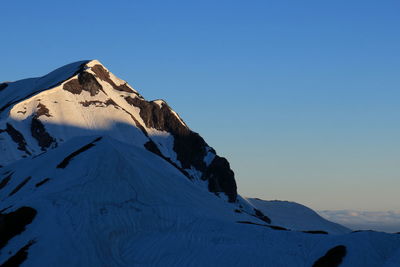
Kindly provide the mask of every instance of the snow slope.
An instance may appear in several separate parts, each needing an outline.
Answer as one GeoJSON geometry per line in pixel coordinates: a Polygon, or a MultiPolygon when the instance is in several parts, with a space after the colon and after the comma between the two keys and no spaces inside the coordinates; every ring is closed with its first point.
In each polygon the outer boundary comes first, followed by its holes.
{"type": "MultiPolygon", "coordinates": [[[[30,251],[32,262],[27,261],[34,266],[60,266],[60,261],[67,266],[85,265],[94,266],[104,266],[108,262],[112,265],[118,266],[126,257],[128,262],[137,252],[131,248],[136,243],[135,239],[148,238],[148,234],[157,236],[174,228],[186,227],[196,221],[201,225],[214,218],[223,221],[236,221],[240,216],[248,220],[253,220],[251,216],[233,212],[233,205],[222,201],[198,187],[167,162],[145,149],[134,146],[128,146],[113,139],[105,137],[92,147],[73,158],[65,168],[58,167],[68,155],[95,140],[92,136],[71,140],[63,145],[36,158],[23,160],[6,167],[4,172],[12,172],[12,178],[1,191],[2,207],[10,207],[7,211],[14,210],[18,207],[28,206],[33,208],[39,213],[23,236],[18,236],[7,245],[2,251],[14,253],[30,240],[36,240],[30,251]],[[18,192],[10,196],[10,194],[26,176],[32,178],[18,192]],[[46,178],[50,179],[39,187],[35,186],[46,178]]],[[[2,253],[2,261],[10,255],[2,253]]]]}
{"type": "Polygon", "coordinates": [[[129,146],[109,137],[100,139],[91,137],[72,139],[59,147],[33,159],[23,159],[2,169],[2,178],[12,172],[12,178],[0,192],[1,208],[10,207],[2,213],[9,213],[23,206],[36,209],[37,215],[21,234],[11,239],[1,251],[0,262],[4,262],[32,240],[24,266],[238,266],[310,266],[330,249],[339,245],[345,245],[349,254],[344,258],[343,266],[381,266],[391,257],[395,257],[400,243],[400,236],[380,233],[358,233],[343,235],[319,235],[290,231],[273,230],[262,225],[237,223],[241,221],[260,223],[255,217],[234,211],[235,205],[215,197],[206,190],[197,186],[170,164],[152,153],[138,146],[129,146]],[[15,193],[10,195],[26,177],[32,178],[15,193]],[[72,157],[68,156],[89,144],[93,146],[72,157]],[[35,186],[48,177],[47,183],[35,186]]]}
{"type": "Polygon", "coordinates": [[[255,198],[247,198],[247,200],[255,207],[260,210],[265,214],[267,214],[274,223],[292,230],[305,231],[323,231],[334,234],[342,234],[351,232],[351,230],[341,225],[329,221],[323,218],[311,209],[303,205],[294,202],[273,200],[275,201],[267,201],[255,198]]]}

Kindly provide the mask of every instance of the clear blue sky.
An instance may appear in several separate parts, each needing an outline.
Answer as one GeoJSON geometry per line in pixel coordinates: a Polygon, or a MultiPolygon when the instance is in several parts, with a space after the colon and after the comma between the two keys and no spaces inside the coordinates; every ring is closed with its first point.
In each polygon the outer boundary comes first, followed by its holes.
{"type": "Polygon", "coordinates": [[[240,194],[262,198],[293,200],[318,209],[400,210],[400,2],[396,0],[278,1],[209,1],[49,1],[1,1],[0,6],[0,80],[13,80],[33,76],[39,76],[67,63],[83,59],[99,59],[113,72],[130,83],[148,99],[163,98],[222,155],[229,159],[236,173],[240,194]]]}

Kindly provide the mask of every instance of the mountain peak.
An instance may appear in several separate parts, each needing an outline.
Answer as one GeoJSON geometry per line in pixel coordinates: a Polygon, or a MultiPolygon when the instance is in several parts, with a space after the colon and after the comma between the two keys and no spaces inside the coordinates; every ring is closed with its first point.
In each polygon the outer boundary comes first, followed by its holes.
{"type": "Polygon", "coordinates": [[[68,64],[42,77],[27,79],[8,84],[0,93],[0,134],[9,139],[10,143],[4,148],[7,152],[0,156],[0,165],[5,165],[21,157],[30,157],[55,148],[72,138],[81,136],[102,135],[108,135],[121,142],[141,147],[154,153],[168,162],[190,179],[207,181],[209,190],[217,194],[222,193],[226,194],[231,202],[236,201],[237,191],[233,172],[227,160],[218,156],[199,134],[192,131],[175,111],[163,100],[147,101],[125,81],[117,77],[112,73],[98,60],[87,60],[68,64]]]}

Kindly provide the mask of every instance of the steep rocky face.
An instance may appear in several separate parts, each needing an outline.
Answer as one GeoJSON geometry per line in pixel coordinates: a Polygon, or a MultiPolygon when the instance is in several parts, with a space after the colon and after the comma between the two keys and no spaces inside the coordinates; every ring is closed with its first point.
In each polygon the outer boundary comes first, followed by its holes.
{"type": "Polygon", "coordinates": [[[5,130],[0,130],[1,131],[8,133],[8,134],[14,142],[18,145],[16,149],[26,152],[27,154],[31,154],[30,153],[27,149],[27,144],[23,135],[17,130],[9,123],[6,123],[6,127],[7,126],[5,130]]]}
{"type": "Polygon", "coordinates": [[[57,146],[56,140],[46,131],[45,127],[42,122],[38,118],[38,116],[34,116],[31,121],[31,134],[33,138],[37,140],[39,146],[40,146],[42,151],[46,151],[48,148],[57,146]]]}
{"type": "MultiPolygon", "coordinates": [[[[209,184],[208,187],[210,191],[215,193],[224,192],[228,197],[230,202],[235,202],[237,194],[237,189],[234,177],[234,173],[230,168],[228,161],[224,158],[215,155],[213,160],[208,166],[204,159],[208,152],[208,145],[200,135],[190,130],[187,126],[167,104],[163,102],[160,103],[150,102],[140,98],[133,98],[128,95],[125,99],[130,105],[140,108],[140,116],[144,122],[147,128],[153,128],[162,131],[169,132],[174,138],[173,150],[176,152],[178,161],[180,162],[183,169],[189,169],[193,167],[203,173],[201,179],[207,180],[209,184]]],[[[215,154],[214,150],[211,151],[215,154]]]]}
{"type": "Polygon", "coordinates": [[[111,79],[110,74],[107,70],[102,67],[103,66],[99,64],[95,64],[91,69],[97,76],[97,77],[111,85],[115,90],[131,93],[132,93],[139,95],[126,84],[128,83],[124,83],[120,85],[118,85],[111,79]]]}
{"type": "Polygon", "coordinates": [[[102,91],[102,86],[101,86],[93,75],[85,71],[82,71],[82,72],[78,74],[78,78],[77,79],[73,79],[64,84],[63,89],[70,92],[74,94],[78,94],[78,95],[82,93],[82,91],[86,91],[90,93],[90,96],[94,96],[98,94],[101,89],[102,91]]]}
{"type": "Polygon", "coordinates": [[[15,236],[22,233],[25,229],[26,225],[30,224],[36,216],[36,210],[32,208],[28,207],[22,207],[17,210],[13,212],[5,213],[0,213],[0,249],[4,247],[8,242],[11,239],[15,236]]]}
{"type": "MultiPolygon", "coordinates": [[[[2,134],[8,134],[15,144],[15,148],[23,152],[25,156],[38,154],[56,147],[61,143],[75,136],[84,135],[90,135],[90,131],[96,134],[102,133],[115,136],[121,141],[141,146],[167,161],[190,179],[200,179],[206,181],[210,192],[226,194],[230,202],[235,202],[237,194],[234,175],[227,160],[216,155],[215,150],[211,148],[199,134],[191,130],[176,113],[163,100],[147,101],[135,90],[124,81],[116,77],[97,61],[83,61],[68,65],[38,79],[31,79],[30,83],[24,80],[8,84],[1,84],[0,97],[3,118],[8,111],[9,116],[5,117],[4,124],[0,121],[0,139],[2,134]]],[[[0,165],[6,165],[10,159],[2,159],[0,155],[0,165]]],[[[8,158],[15,157],[16,153],[10,152],[8,158]]]]}
{"type": "Polygon", "coordinates": [[[140,109],[140,116],[144,122],[147,128],[152,128],[171,133],[174,137],[174,150],[177,154],[177,158],[185,169],[192,166],[201,171],[205,170],[206,165],[203,159],[206,154],[206,149],[207,145],[203,139],[197,133],[193,132],[174,114],[169,106],[165,103],[157,104],[153,102],[149,102],[139,98],[133,98],[128,95],[125,99],[130,104],[140,109]]]}
{"type": "Polygon", "coordinates": [[[237,188],[233,172],[230,168],[229,162],[224,158],[217,156],[213,160],[210,165],[206,170],[203,177],[208,180],[208,187],[211,192],[224,192],[229,197],[229,201],[234,202],[237,196],[237,188]]]}

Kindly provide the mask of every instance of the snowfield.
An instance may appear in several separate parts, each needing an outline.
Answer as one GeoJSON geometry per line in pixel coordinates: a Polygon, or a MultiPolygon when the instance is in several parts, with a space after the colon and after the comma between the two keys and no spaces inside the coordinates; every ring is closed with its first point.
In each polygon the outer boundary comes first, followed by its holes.
{"type": "Polygon", "coordinates": [[[293,231],[274,230],[264,226],[236,223],[241,220],[261,224],[257,219],[244,213],[235,213],[235,205],[221,200],[203,188],[197,186],[162,159],[140,147],[129,146],[109,137],[104,137],[87,150],[73,157],[64,168],[57,168],[67,156],[94,141],[95,137],[86,137],[71,140],[61,146],[33,159],[23,159],[4,168],[2,173],[12,171],[12,179],[1,192],[2,206],[9,212],[23,206],[29,206],[38,211],[37,216],[21,235],[14,237],[2,250],[0,261],[4,261],[31,240],[37,241],[30,248],[25,266],[201,266],[205,264],[209,266],[310,266],[330,249],[338,245],[345,245],[348,251],[342,266],[380,266],[391,257],[395,257],[400,243],[400,236],[381,233],[364,232],[339,235],[312,234],[293,231]],[[7,197],[24,178],[31,177],[28,183],[12,196],[7,197]],[[38,187],[34,186],[46,178],[50,180],[38,187]]]}
{"type": "Polygon", "coordinates": [[[273,266],[387,266],[400,266],[400,235],[372,232],[352,232],[343,226],[327,221],[308,208],[296,203],[245,198],[237,195],[234,175],[227,160],[219,156],[198,134],[191,131],[176,112],[163,101],[147,101],[124,81],[117,78],[97,61],[84,61],[65,66],[45,76],[0,85],[0,213],[0,266],[273,266]]]}

